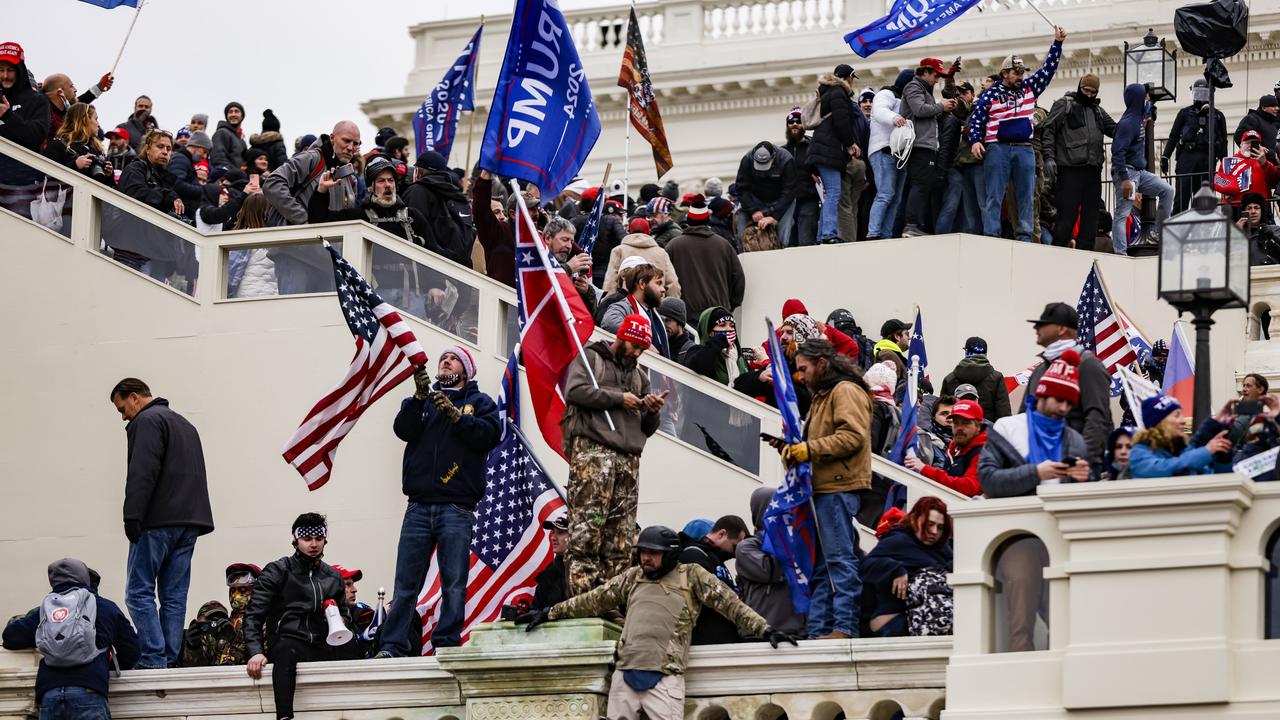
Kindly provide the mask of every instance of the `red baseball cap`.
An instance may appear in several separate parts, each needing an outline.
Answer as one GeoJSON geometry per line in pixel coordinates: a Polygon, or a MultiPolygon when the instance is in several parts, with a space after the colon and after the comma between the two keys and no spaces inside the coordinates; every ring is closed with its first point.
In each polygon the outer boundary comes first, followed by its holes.
{"type": "Polygon", "coordinates": [[[931,69],[940,74],[944,74],[945,70],[942,59],[928,57],[920,60],[920,67],[923,67],[931,69]]]}
{"type": "Polygon", "coordinates": [[[1241,143],[1252,139],[1261,142],[1261,136],[1259,132],[1255,130],[1249,130],[1244,132],[1241,138],[1241,143]]]}
{"type": "Polygon", "coordinates": [[[976,402],[969,400],[960,400],[951,408],[951,418],[959,417],[980,422],[984,421],[984,413],[982,407],[976,402]]]}
{"type": "Polygon", "coordinates": [[[0,61],[6,62],[16,65],[23,62],[25,58],[25,54],[23,49],[18,43],[10,41],[0,44],[0,61]]]}
{"type": "Polygon", "coordinates": [[[128,130],[122,127],[116,127],[109,130],[104,133],[106,137],[110,137],[114,135],[126,141],[130,141],[130,136],[128,130]]]}
{"type": "Polygon", "coordinates": [[[358,569],[352,570],[348,570],[340,565],[332,564],[333,569],[339,572],[343,580],[351,579],[354,582],[358,582],[362,580],[363,575],[362,571],[358,569]]]}

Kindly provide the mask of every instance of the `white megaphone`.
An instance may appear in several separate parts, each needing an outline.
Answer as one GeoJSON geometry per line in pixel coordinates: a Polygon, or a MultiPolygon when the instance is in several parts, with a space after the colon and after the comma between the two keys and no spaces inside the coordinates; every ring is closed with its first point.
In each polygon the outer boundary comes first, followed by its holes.
{"type": "Polygon", "coordinates": [[[345,625],[335,601],[331,599],[324,602],[324,614],[329,626],[329,631],[326,641],[329,646],[339,646],[344,645],[352,639],[353,633],[345,625]]]}

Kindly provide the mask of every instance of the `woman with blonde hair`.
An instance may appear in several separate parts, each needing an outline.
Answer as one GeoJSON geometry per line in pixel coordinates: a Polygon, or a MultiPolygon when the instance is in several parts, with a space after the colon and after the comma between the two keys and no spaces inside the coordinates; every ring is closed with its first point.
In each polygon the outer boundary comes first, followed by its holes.
{"type": "Polygon", "coordinates": [[[109,186],[115,186],[115,177],[111,164],[107,161],[104,148],[98,139],[99,125],[96,108],[84,103],[75,103],[67,110],[64,121],[56,135],[47,145],[43,154],[53,160],[109,186]]]}

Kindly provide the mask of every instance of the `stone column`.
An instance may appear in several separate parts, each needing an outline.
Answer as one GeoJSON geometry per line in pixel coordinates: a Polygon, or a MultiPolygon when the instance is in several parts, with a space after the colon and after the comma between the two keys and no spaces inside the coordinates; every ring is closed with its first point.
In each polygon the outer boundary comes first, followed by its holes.
{"type": "Polygon", "coordinates": [[[621,633],[618,626],[599,618],[556,621],[530,632],[509,622],[482,625],[472,631],[469,643],[465,647],[441,649],[436,656],[441,667],[451,673],[459,684],[466,702],[468,720],[539,720],[595,720],[605,714],[616,641],[621,633]]]}
{"type": "Polygon", "coordinates": [[[1218,703],[1228,702],[1232,695],[1230,619],[1231,540],[1253,498],[1253,483],[1234,474],[1071,485],[1043,485],[1037,490],[1046,512],[1054,517],[1069,548],[1064,568],[1069,586],[1065,618],[1054,617],[1055,628],[1065,621],[1067,638],[1061,680],[1063,706],[1068,710],[1218,703]]]}

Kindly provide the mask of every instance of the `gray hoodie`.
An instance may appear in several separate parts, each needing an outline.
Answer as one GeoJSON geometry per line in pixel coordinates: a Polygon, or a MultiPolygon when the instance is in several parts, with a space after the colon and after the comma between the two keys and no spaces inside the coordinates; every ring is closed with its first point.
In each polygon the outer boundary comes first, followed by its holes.
{"type": "MultiPolygon", "coordinates": [[[[737,547],[735,557],[735,566],[744,601],[750,607],[759,614],[775,629],[792,634],[803,635],[806,631],[806,617],[795,613],[786,579],[777,559],[763,551],[763,515],[775,492],[775,488],[761,487],[752,492],[750,506],[756,533],[744,539],[737,547]]],[[[740,630],[743,639],[752,640],[757,638],[740,630]]]]}
{"type": "Polygon", "coordinates": [[[91,584],[89,571],[84,562],[73,558],[64,558],[51,563],[48,567],[48,576],[51,589],[63,588],[71,586],[89,588],[91,584]]]}
{"type": "Polygon", "coordinates": [[[911,79],[904,87],[900,112],[903,117],[913,121],[916,135],[913,147],[937,151],[939,147],[938,126],[937,117],[943,113],[942,105],[935,100],[932,87],[918,76],[911,79]]]}

